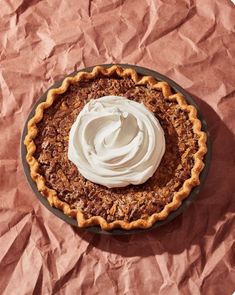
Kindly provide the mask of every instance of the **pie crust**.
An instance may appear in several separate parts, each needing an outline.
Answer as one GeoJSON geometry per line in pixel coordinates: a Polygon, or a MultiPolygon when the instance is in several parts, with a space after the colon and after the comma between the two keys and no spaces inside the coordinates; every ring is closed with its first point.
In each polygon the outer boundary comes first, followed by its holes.
{"type": "Polygon", "coordinates": [[[133,69],[120,67],[115,65],[108,68],[97,66],[93,68],[92,72],[79,72],[75,77],[68,77],[64,79],[61,86],[57,88],[49,90],[46,101],[39,104],[36,109],[34,116],[28,121],[28,131],[24,141],[27,151],[26,159],[29,165],[31,177],[36,184],[38,190],[48,201],[50,205],[63,211],[67,215],[78,220],[78,227],[86,227],[95,225],[99,225],[104,230],[111,230],[115,228],[121,228],[127,230],[138,228],[149,228],[157,221],[166,219],[168,215],[179,207],[184,199],[189,196],[192,188],[200,184],[199,176],[204,167],[203,158],[207,151],[206,142],[206,134],[201,129],[201,122],[197,117],[197,111],[194,106],[188,105],[184,97],[179,93],[173,93],[169,85],[165,82],[159,82],[150,76],[146,76],[140,77],[133,69]],[[193,156],[194,164],[191,170],[191,177],[185,180],[180,190],[175,192],[171,202],[165,205],[161,211],[153,214],[145,219],[141,218],[133,221],[117,220],[109,222],[100,216],[93,216],[87,219],[81,209],[74,209],[67,203],[59,199],[56,191],[47,186],[44,176],[40,174],[40,165],[34,155],[36,150],[35,139],[38,132],[37,124],[42,120],[45,110],[52,107],[58,96],[66,92],[69,86],[77,82],[93,80],[98,77],[110,77],[113,75],[123,78],[130,78],[137,85],[147,85],[152,88],[162,92],[164,98],[178,103],[180,109],[188,113],[188,117],[192,124],[193,128],[193,132],[197,138],[197,144],[198,148],[196,152],[193,156]]]}

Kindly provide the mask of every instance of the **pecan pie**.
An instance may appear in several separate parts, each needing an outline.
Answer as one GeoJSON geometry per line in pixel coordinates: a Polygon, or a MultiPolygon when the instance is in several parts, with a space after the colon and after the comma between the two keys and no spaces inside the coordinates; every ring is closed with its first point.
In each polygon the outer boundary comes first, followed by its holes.
{"type": "MultiPolygon", "coordinates": [[[[66,77],[59,88],[51,89],[48,93],[46,101],[39,104],[36,109],[35,114],[28,124],[28,132],[24,142],[27,149],[27,161],[30,167],[31,175],[42,195],[46,197],[50,205],[60,209],[67,215],[77,219],[78,226],[83,227],[95,225],[100,225],[102,229],[109,230],[120,227],[127,230],[135,228],[149,228],[156,222],[167,218],[170,212],[176,210],[184,199],[189,195],[191,190],[200,183],[199,176],[204,166],[203,158],[207,150],[206,145],[206,135],[201,129],[201,123],[197,116],[196,107],[188,104],[180,93],[174,93],[166,82],[159,82],[149,76],[140,76],[132,69],[124,69],[119,66],[113,66],[107,69],[97,65],[91,72],[79,72],[75,77],[66,77]],[[160,124],[165,136],[165,151],[157,168],[151,176],[145,182],[138,184],[128,184],[124,186],[110,187],[89,180],[68,157],[69,141],[71,128],[78,116],[89,102],[109,95],[128,98],[128,100],[142,104],[153,114],[160,124]]],[[[85,152],[87,147],[83,145],[85,152]]]]}

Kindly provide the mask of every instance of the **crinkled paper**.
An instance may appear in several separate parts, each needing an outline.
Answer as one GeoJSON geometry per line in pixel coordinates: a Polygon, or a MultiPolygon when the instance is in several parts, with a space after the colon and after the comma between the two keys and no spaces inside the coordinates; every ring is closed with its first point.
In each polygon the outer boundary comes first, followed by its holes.
{"type": "Polygon", "coordinates": [[[54,0],[50,1],[2,0],[0,11],[0,294],[126,294],[130,295],[143,294],[182,294],[231,295],[235,290],[235,117],[235,6],[229,0],[132,0],[111,0],[76,1],[54,0]],[[212,159],[209,173],[203,189],[195,201],[183,214],[167,225],[144,234],[121,237],[101,236],[73,228],[55,216],[41,205],[28,185],[22,169],[20,154],[20,137],[27,115],[34,104],[51,84],[77,69],[104,63],[124,63],[135,64],[149,68],[168,76],[192,94],[208,124],[212,146],[212,159]]]}

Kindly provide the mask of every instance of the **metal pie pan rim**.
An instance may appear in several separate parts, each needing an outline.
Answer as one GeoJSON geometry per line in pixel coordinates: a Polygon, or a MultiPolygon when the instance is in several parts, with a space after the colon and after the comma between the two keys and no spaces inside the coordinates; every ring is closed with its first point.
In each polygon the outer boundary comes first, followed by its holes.
{"type": "MultiPolygon", "coordinates": [[[[193,99],[191,95],[180,86],[176,83],[167,77],[153,70],[146,68],[134,65],[128,64],[117,64],[124,68],[131,68],[135,70],[138,74],[142,75],[146,75],[153,76],[156,80],[160,81],[164,81],[168,83],[174,91],[182,94],[185,98],[189,104],[193,105],[197,108],[198,112],[198,116],[202,123],[202,129],[207,135],[207,147],[208,151],[204,159],[205,166],[203,170],[200,175],[200,185],[192,189],[189,196],[184,200],[182,202],[181,206],[176,210],[170,213],[166,219],[162,221],[157,221],[152,227],[145,229],[136,229],[130,230],[118,229],[114,229],[110,231],[105,231],[100,228],[100,226],[94,226],[83,228],[79,228],[76,220],[66,215],[60,210],[54,207],[50,206],[46,198],[38,191],[35,183],[32,179],[30,175],[30,170],[28,164],[26,160],[26,150],[25,146],[23,142],[27,132],[27,124],[34,114],[36,109],[37,105],[46,99],[47,94],[50,89],[59,87],[64,79],[56,82],[37,100],[30,112],[25,123],[21,137],[21,141],[20,145],[21,149],[21,154],[23,169],[26,177],[29,184],[36,196],[43,205],[50,211],[58,217],[66,222],[71,225],[76,227],[82,231],[86,231],[95,233],[99,234],[110,235],[128,235],[146,232],[152,230],[168,223],[174,219],[184,211],[194,200],[202,188],[209,170],[209,166],[211,158],[211,152],[210,135],[208,131],[207,124],[205,120],[202,116],[201,112],[199,108],[193,99]]],[[[84,71],[90,72],[95,66],[87,67],[74,72],[64,77],[64,78],[75,75],[79,72],[84,71]]],[[[109,67],[114,64],[102,64],[99,66],[109,67]]]]}

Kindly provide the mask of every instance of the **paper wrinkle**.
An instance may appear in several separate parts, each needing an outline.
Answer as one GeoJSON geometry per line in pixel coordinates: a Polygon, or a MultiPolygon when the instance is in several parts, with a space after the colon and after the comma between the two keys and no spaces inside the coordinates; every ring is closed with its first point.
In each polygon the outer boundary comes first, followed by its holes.
{"type": "MultiPolygon", "coordinates": [[[[180,14],[177,6],[173,7],[170,8],[174,11],[173,12],[169,18],[164,26],[162,24],[161,12],[159,8],[158,12],[159,10],[159,15],[157,19],[157,21],[154,17],[155,22],[153,25],[157,28],[160,24],[160,29],[158,30],[153,31],[151,30],[149,35],[145,38],[143,37],[142,41],[145,45],[145,46],[149,45],[155,41],[165,37],[170,34],[171,35],[174,31],[177,32],[178,28],[180,28],[183,24],[191,19],[196,13],[195,7],[190,7],[188,10],[185,6],[182,10],[180,14]]],[[[166,10],[166,6],[164,6],[165,8],[166,10]]]]}
{"type": "Polygon", "coordinates": [[[235,164],[235,108],[235,79],[234,70],[235,48],[235,7],[227,0],[213,1],[206,0],[130,1],[73,1],[55,0],[48,3],[44,1],[3,0],[0,12],[0,211],[0,294],[14,294],[17,289],[23,294],[147,294],[230,294],[234,292],[235,273],[234,268],[235,234],[234,224],[235,214],[235,164]],[[165,226],[140,235],[119,237],[101,236],[73,228],[55,216],[41,205],[27,183],[22,170],[19,149],[21,132],[30,109],[40,96],[56,81],[78,69],[103,63],[124,63],[135,64],[155,70],[168,76],[192,94],[208,124],[212,146],[212,158],[211,167],[204,187],[198,197],[184,213],[165,226]]]}

